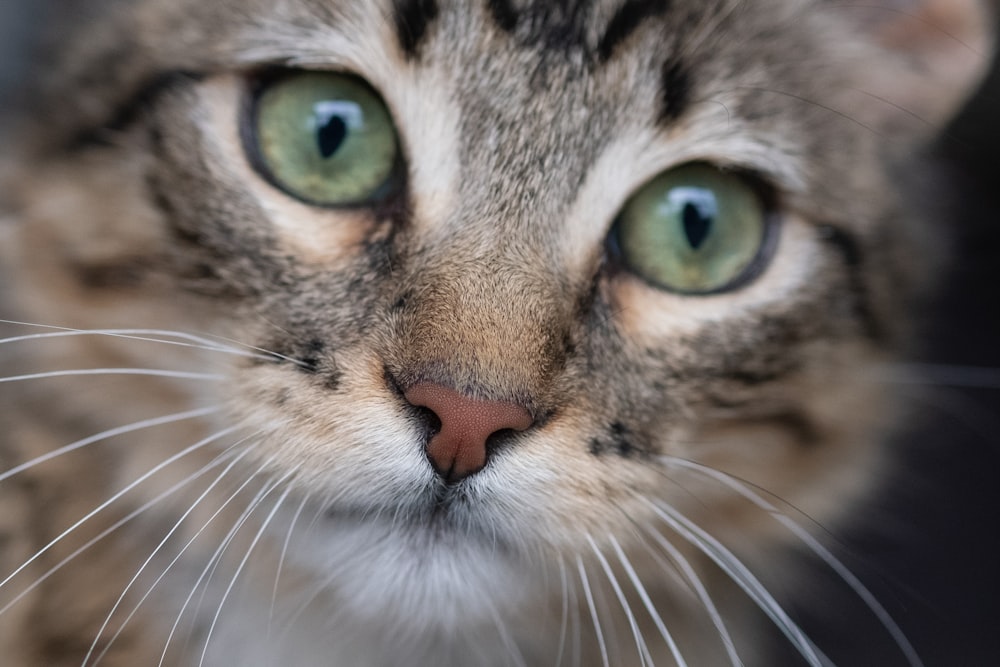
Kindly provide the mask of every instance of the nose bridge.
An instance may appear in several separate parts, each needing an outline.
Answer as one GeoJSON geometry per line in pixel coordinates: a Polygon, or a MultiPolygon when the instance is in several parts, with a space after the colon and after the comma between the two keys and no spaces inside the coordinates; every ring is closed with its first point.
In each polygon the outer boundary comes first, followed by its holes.
{"type": "Polygon", "coordinates": [[[428,381],[452,387],[480,399],[533,403],[544,391],[556,369],[563,363],[563,307],[557,280],[532,262],[530,267],[509,256],[493,254],[441,262],[416,274],[409,282],[412,301],[403,315],[396,320],[400,355],[397,373],[404,384],[428,381]]]}

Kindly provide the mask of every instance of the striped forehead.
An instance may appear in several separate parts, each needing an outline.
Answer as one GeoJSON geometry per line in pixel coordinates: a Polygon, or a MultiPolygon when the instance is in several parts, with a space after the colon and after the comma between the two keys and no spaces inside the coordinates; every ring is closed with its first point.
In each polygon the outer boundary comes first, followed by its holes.
{"type": "MultiPolygon", "coordinates": [[[[467,23],[473,16],[488,24],[487,29],[506,37],[510,45],[532,52],[536,59],[580,75],[593,72],[613,59],[632,36],[647,24],[654,24],[661,36],[660,46],[676,46],[676,39],[666,39],[668,30],[663,21],[671,12],[671,0],[483,0],[478,12],[469,12],[468,3],[457,3],[453,0],[392,0],[391,7],[395,35],[401,50],[409,60],[420,62],[427,44],[441,38],[439,24],[447,33],[444,41],[451,45],[465,41],[467,35],[477,33],[467,23]],[[457,14],[462,18],[450,22],[449,17],[457,14]]],[[[689,84],[686,70],[675,52],[663,52],[660,65],[663,87],[659,117],[668,122],[680,115],[686,102],[689,84]]],[[[680,23],[690,22],[690,17],[684,17],[680,23]]]]}
{"type": "MultiPolygon", "coordinates": [[[[657,134],[686,123],[691,142],[705,132],[701,116],[728,125],[729,113],[720,105],[701,105],[697,114],[690,113],[714,82],[699,72],[712,59],[699,50],[704,33],[718,27],[738,1],[722,0],[696,3],[661,0],[383,0],[371,3],[302,0],[286,5],[292,13],[280,29],[266,25],[254,44],[268,46],[268,53],[252,48],[239,55],[250,61],[270,60],[303,66],[345,68],[364,77],[388,99],[407,145],[415,195],[434,206],[434,218],[451,217],[455,225],[486,215],[507,226],[541,216],[562,216],[577,197],[593,166],[615,140],[635,136],[652,143],[657,134]],[[691,134],[691,120],[700,128],[691,134]]],[[[668,165],[660,150],[659,166],[646,177],[668,165]]],[[[632,164],[620,164],[617,169],[637,173],[632,164]]]]}
{"type": "Polygon", "coordinates": [[[733,2],[674,3],[669,0],[401,0],[361,3],[307,0],[299,6],[307,15],[297,16],[300,10],[290,9],[295,28],[256,25],[248,32],[260,35],[255,48],[240,54],[242,58],[272,57],[304,64],[321,64],[331,56],[366,73],[378,66],[372,61],[386,57],[386,49],[392,50],[384,69],[394,69],[400,60],[414,67],[446,67],[485,80],[490,68],[504,68],[507,80],[529,77],[536,88],[552,93],[554,76],[572,84],[599,75],[620,59],[641,59],[645,78],[660,80],[655,117],[667,124],[681,116],[690,98],[690,68],[681,53],[686,33],[706,17],[727,12],[733,2]]]}
{"type": "MultiPolygon", "coordinates": [[[[485,10],[495,26],[526,44],[552,51],[581,51],[600,60],[608,60],[621,43],[646,20],[665,14],[670,6],[669,0],[618,0],[614,2],[598,2],[594,0],[485,0],[485,10]]],[[[447,0],[394,0],[392,6],[394,21],[401,47],[411,57],[418,57],[421,45],[430,27],[442,14],[442,4],[446,12],[451,9],[447,0]]]]}

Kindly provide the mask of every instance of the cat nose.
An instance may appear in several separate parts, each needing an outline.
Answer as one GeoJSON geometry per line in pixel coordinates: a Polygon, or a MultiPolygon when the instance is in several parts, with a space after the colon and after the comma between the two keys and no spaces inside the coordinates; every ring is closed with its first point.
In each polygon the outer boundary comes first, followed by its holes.
{"type": "Polygon", "coordinates": [[[427,455],[437,473],[449,483],[457,482],[480,471],[487,463],[487,443],[491,435],[504,430],[523,431],[535,422],[527,407],[511,402],[473,399],[445,386],[423,381],[403,392],[406,400],[413,405],[427,408],[437,416],[441,425],[439,432],[433,435],[427,445],[427,455]]]}

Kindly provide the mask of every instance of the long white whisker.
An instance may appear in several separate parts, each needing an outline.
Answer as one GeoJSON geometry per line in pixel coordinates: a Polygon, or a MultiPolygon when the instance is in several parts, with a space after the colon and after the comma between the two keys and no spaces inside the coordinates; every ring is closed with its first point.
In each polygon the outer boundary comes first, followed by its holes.
{"type": "MultiPolygon", "coordinates": [[[[591,535],[587,534],[586,537],[606,576],[611,584],[616,596],[626,615],[639,655],[642,666],[648,665],[652,667],[653,662],[631,607],[608,562],[591,535]]],[[[671,649],[678,660],[678,667],[686,667],[686,664],[675,649],[671,638],[671,649]]]]}
{"type": "Polygon", "coordinates": [[[214,461],[195,473],[166,490],[110,526],[78,548],[36,579],[0,610],[0,615],[2,615],[22,599],[55,574],[81,554],[123,526],[208,472],[225,460],[220,456],[220,460],[214,461]]]}
{"type": "MultiPolygon", "coordinates": [[[[251,501],[248,507],[223,539],[211,557],[199,576],[181,607],[168,635],[165,641],[158,667],[162,667],[166,658],[173,637],[188,606],[204,580],[215,570],[214,566],[239,529],[253,510],[273,486],[268,485],[261,489],[251,501]]],[[[205,523],[202,527],[191,539],[168,566],[167,571],[179,559],[181,555],[207,527],[251,482],[258,475],[268,468],[273,460],[273,456],[267,460],[243,482],[240,486],[219,508],[205,523]]],[[[153,583],[154,587],[166,573],[166,571],[153,583]]]]}
{"type": "Polygon", "coordinates": [[[280,553],[275,575],[272,592],[271,602],[268,619],[268,637],[272,628],[273,616],[278,594],[279,582],[290,542],[296,525],[309,499],[309,495],[304,495],[299,505],[292,518],[280,553]]]}
{"type": "Polygon", "coordinates": [[[824,662],[820,657],[817,649],[801,629],[788,615],[761,583],[737,557],[716,539],[667,504],[661,504],[642,498],[658,516],[683,538],[698,548],[726,573],[776,625],[809,664],[813,667],[824,667],[824,662]]]}
{"type": "Polygon", "coordinates": [[[885,608],[859,579],[817,539],[789,516],[739,480],[719,470],[688,460],[669,458],[665,461],[669,465],[695,471],[721,483],[769,514],[778,522],[799,539],[842,579],[863,602],[888,632],[912,667],[923,667],[923,663],[902,630],[885,608]]]}
{"type": "MultiPolygon", "coordinates": [[[[221,597],[205,638],[199,663],[199,667],[203,665],[207,655],[211,640],[224,606],[237,580],[266,529],[287,498],[291,491],[291,487],[287,486],[272,508],[255,535],[242,558],[221,597]]],[[[284,483],[296,473],[298,469],[292,469],[276,482],[271,490],[284,483]]]]}
{"type": "MultiPolygon", "coordinates": [[[[743,662],[739,657],[731,636],[715,604],[701,580],[690,563],[675,546],[654,530],[647,527],[646,531],[670,557],[674,566],[680,569],[685,579],[692,588],[708,614],[717,630],[724,645],[731,663],[735,667],[743,667],[743,662]]],[[[659,623],[663,623],[658,614],[653,619],[659,623]]],[[[651,550],[655,558],[662,557],[651,550]]]]}
{"type": "Polygon", "coordinates": [[[582,658],[582,624],[579,600],[577,593],[576,579],[568,578],[568,583],[571,584],[569,591],[570,603],[571,623],[573,636],[572,653],[573,651],[572,663],[573,667],[580,667],[582,658]]]}
{"type": "Polygon", "coordinates": [[[207,416],[218,411],[218,408],[203,408],[140,421],[124,426],[113,428],[77,441],[57,449],[0,473],[0,482],[35,466],[102,440],[136,431],[154,427],[207,416]]]}
{"type": "Polygon", "coordinates": [[[306,366],[305,362],[272,351],[213,334],[201,335],[172,330],[150,329],[81,329],[0,319],[0,323],[57,330],[46,334],[32,334],[4,339],[0,339],[0,344],[33,338],[81,335],[100,335],[183,346],[189,346],[206,350],[223,352],[267,360],[280,359],[301,366],[306,366]],[[160,336],[174,338],[184,341],[190,341],[193,345],[177,341],[162,340],[151,336],[160,336]]]}
{"type": "Polygon", "coordinates": [[[145,473],[80,519],[28,559],[3,580],[0,584],[1,588],[60,541],[86,522],[105,509],[114,502],[169,465],[183,457],[237,430],[240,427],[229,427],[200,441],[175,454],[145,473]]]}
{"type": "Polygon", "coordinates": [[[527,664],[519,648],[507,629],[507,625],[501,617],[493,604],[486,600],[487,605],[502,643],[510,656],[519,667],[527,667],[527,664]]]}
{"type": "MultiPolygon", "coordinates": [[[[237,464],[251,452],[253,448],[248,448],[239,453],[209,485],[179,518],[138,569],[135,574],[125,587],[117,600],[107,615],[84,659],[81,667],[85,667],[93,654],[102,635],[116,612],[133,586],[148,566],[186,519],[218,484],[228,475],[237,464]]],[[[235,448],[253,436],[249,436],[229,447],[222,455],[201,471],[199,475],[233,456],[235,448]]],[[[113,636],[95,662],[99,662],[103,656],[124,629],[139,608],[138,604],[126,618],[117,632],[113,636]]]]}
{"type": "Polygon", "coordinates": [[[684,667],[686,663],[681,654],[678,646],[672,635],[667,628],[636,572],[617,539],[612,535],[608,535],[611,545],[648,612],[661,635],[667,644],[679,667],[684,667]]]}
{"type": "MultiPolygon", "coordinates": [[[[235,540],[237,535],[243,528],[253,515],[279,485],[280,481],[271,476],[239,517],[233,527],[224,539],[221,548],[217,552],[217,557],[211,562],[207,577],[200,593],[198,601],[195,606],[194,617],[198,618],[201,614],[201,610],[205,603],[211,585],[216,573],[223,564],[223,557],[235,540]]],[[[191,638],[189,633],[185,646],[190,642],[191,638]]]]}
{"type": "Polygon", "coordinates": [[[223,380],[227,376],[220,374],[216,374],[158,369],[128,368],[95,368],[93,369],[75,369],[28,374],[0,378],[0,383],[6,383],[49,378],[84,376],[115,376],[119,375],[130,376],[138,376],[161,377],[177,379],[210,380],[223,380]]]}
{"type": "Polygon", "coordinates": [[[578,600],[576,595],[575,582],[569,575],[564,558],[559,556],[558,561],[562,594],[562,626],[559,649],[554,667],[561,667],[567,652],[567,644],[572,655],[571,664],[575,667],[580,667],[580,650],[581,636],[578,600]]]}
{"type": "Polygon", "coordinates": [[[564,561],[560,556],[559,561],[559,565],[561,589],[561,611],[560,634],[556,661],[555,662],[555,667],[561,667],[564,655],[568,631],[569,609],[568,578],[564,561]]]}
{"type": "Polygon", "coordinates": [[[197,349],[226,353],[254,358],[266,356],[226,346],[194,336],[168,330],[148,329],[98,329],[96,330],[80,330],[27,334],[0,339],[0,345],[27,341],[55,339],[88,336],[97,336],[144,342],[152,342],[164,345],[197,349]]]}
{"type": "MultiPolygon", "coordinates": [[[[253,479],[255,475],[251,475],[248,479],[243,482],[215,512],[203,524],[182,548],[178,550],[171,561],[151,584],[143,595],[136,603],[115,634],[108,643],[108,645],[96,659],[95,664],[101,660],[113,641],[117,638],[162,580],[182,557],[187,550],[203,533],[219,514],[224,510],[226,506],[240,494],[253,479]]],[[[240,458],[256,447],[256,445],[240,455],[240,458]]]]}
{"type": "Polygon", "coordinates": [[[576,559],[578,572],[583,586],[586,599],[594,629],[596,638],[598,642],[602,660],[603,667],[610,667],[609,656],[604,636],[599,619],[596,606],[588,577],[581,557],[578,555],[576,559]]]}

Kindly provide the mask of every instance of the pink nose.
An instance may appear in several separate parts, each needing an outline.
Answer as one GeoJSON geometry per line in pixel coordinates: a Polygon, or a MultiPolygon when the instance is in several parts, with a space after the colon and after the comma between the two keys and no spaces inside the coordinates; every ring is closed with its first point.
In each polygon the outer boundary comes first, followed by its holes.
{"type": "Polygon", "coordinates": [[[428,382],[415,384],[403,394],[410,404],[430,409],[441,421],[440,431],[431,438],[427,446],[427,454],[436,471],[448,482],[455,482],[476,473],[485,466],[487,458],[487,441],[492,434],[502,430],[524,430],[530,427],[534,421],[528,409],[518,403],[472,399],[444,386],[428,382]]]}

